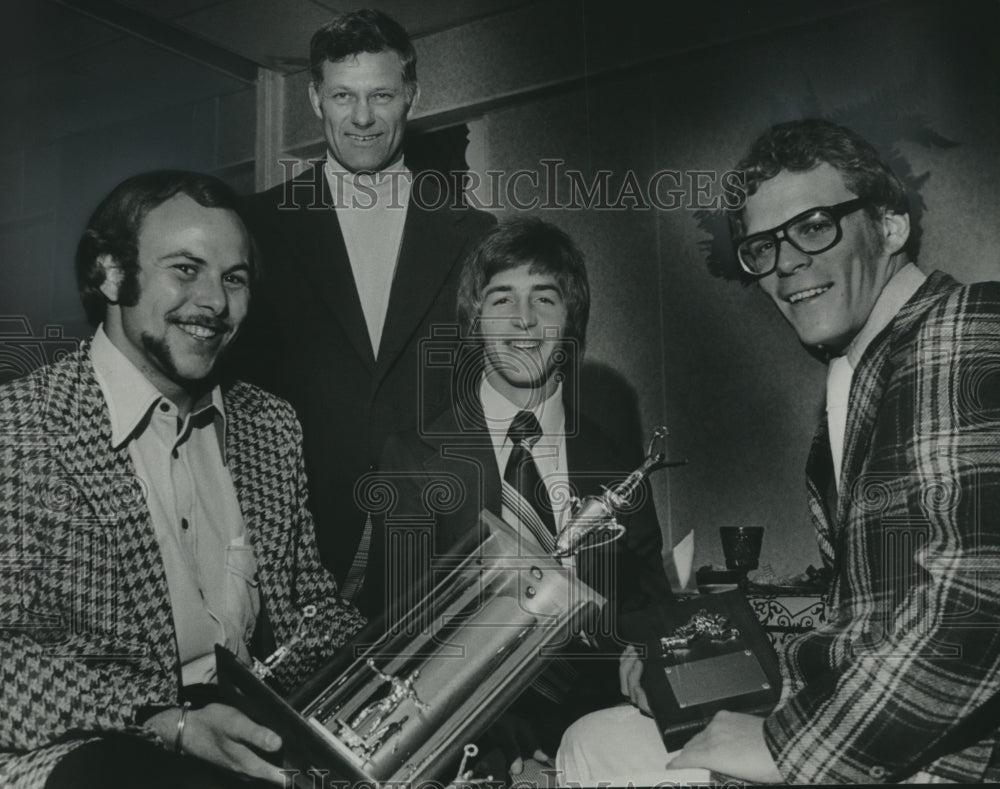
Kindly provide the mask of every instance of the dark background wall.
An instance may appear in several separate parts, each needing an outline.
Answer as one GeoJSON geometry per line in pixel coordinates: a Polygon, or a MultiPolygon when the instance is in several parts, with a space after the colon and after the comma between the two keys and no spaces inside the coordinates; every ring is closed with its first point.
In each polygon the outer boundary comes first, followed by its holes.
{"type": "MultiPolygon", "coordinates": [[[[721,562],[717,527],[745,523],[767,527],[762,560],[776,574],[790,574],[818,561],[805,508],[802,466],[822,400],[824,369],[799,348],[793,333],[759,292],[713,277],[707,272],[705,247],[712,244],[711,221],[689,203],[666,211],[625,199],[620,208],[568,208],[569,181],[548,176],[543,160],[558,160],[588,183],[606,170],[610,204],[632,173],[641,187],[659,170],[677,170],[684,187],[700,172],[718,175],[732,166],[755,134],[772,122],[813,115],[831,117],[854,127],[892,153],[919,193],[924,239],[920,267],[945,269],[962,280],[1000,279],[996,250],[1000,241],[1000,64],[996,53],[998,6],[996,2],[854,2],[827,9],[791,2],[673,4],[529,2],[417,38],[423,99],[415,125],[426,132],[464,125],[468,135],[466,158],[474,173],[535,171],[539,187],[522,179],[518,199],[545,201],[545,186],[556,183],[559,207],[528,209],[573,233],[587,254],[595,298],[581,406],[612,430],[638,440],[658,423],[670,428],[672,454],[690,458],[690,465],[655,477],[657,505],[670,546],[693,534],[693,555],[681,555],[682,566],[721,562]]],[[[95,44],[71,87],[5,66],[3,86],[17,111],[0,120],[0,315],[27,316],[37,335],[45,324],[61,324],[69,335],[86,332],[69,272],[73,246],[89,212],[111,185],[132,172],[156,166],[183,166],[217,172],[245,191],[256,181],[274,182],[278,157],[305,157],[322,150],[320,131],[305,101],[306,74],[299,72],[271,80],[266,108],[252,87],[120,36],[107,42],[93,29],[95,44]],[[254,163],[254,123],[263,114],[276,137],[254,163]]],[[[504,194],[498,215],[519,215],[504,194]]],[[[711,174],[709,191],[701,201],[720,194],[711,174]]]]}
{"type": "Polygon", "coordinates": [[[77,241],[91,212],[116,183],[135,173],[161,167],[179,167],[217,173],[239,188],[252,189],[254,168],[255,86],[44,0],[9,0],[4,6],[4,26],[0,38],[0,102],[5,109],[0,118],[0,315],[24,317],[38,333],[47,323],[62,326],[68,335],[86,336],[88,330],[72,277],[72,260],[77,241]]]}
{"type": "MultiPolygon", "coordinates": [[[[471,101],[468,93],[481,77],[491,88],[483,100],[484,167],[510,173],[522,167],[545,174],[541,160],[555,158],[591,177],[609,169],[612,196],[633,171],[642,185],[660,169],[680,170],[689,186],[695,170],[717,175],[734,165],[754,135],[773,122],[809,116],[830,117],[855,128],[880,146],[910,183],[925,233],[919,264],[927,271],[938,267],[965,281],[1000,278],[1000,155],[1000,62],[995,49],[999,18],[996,3],[908,3],[871,3],[812,20],[795,16],[806,4],[790,6],[753,29],[752,19],[727,16],[719,3],[660,12],[659,17],[599,15],[595,6],[574,4],[561,15],[564,49],[543,48],[554,27],[524,23],[496,33],[497,44],[477,26],[475,72],[454,82],[445,107],[471,101]],[[546,70],[510,75],[533,60],[546,70]]],[[[695,533],[694,566],[722,560],[717,528],[724,525],[761,525],[767,529],[761,562],[781,576],[818,562],[804,497],[804,461],[823,399],[824,368],[801,350],[793,333],[761,293],[708,275],[704,247],[714,239],[691,207],[643,210],[634,204],[626,210],[533,210],[570,230],[587,252],[595,291],[588,357],[599,379],[626,384],[625,398],[583,390],[583,408],[613,427],[635,404],[644,433],[660,422],[669,426],[675,454],[689,457],[689,466],[661,474],[656,481],[659,511],[671,543],[695,533]]],[[[446,61],[446,52],[434,51],[426,60],[446,61]]]]}

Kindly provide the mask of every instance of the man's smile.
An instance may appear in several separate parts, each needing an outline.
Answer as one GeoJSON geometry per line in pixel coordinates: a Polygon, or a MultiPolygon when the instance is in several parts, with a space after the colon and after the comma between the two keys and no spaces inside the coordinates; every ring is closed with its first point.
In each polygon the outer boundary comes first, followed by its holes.
{"type": "Polygon", "coordinates": [[[800,290],[784,296],[784,300],[793,305],[811,299],[818,297],[832,288],[832,284],[827,284],[821,286],[800,290]]]}
{"type": "Polygon", "coordinates": [[[213,338],[218,334],[215,331],[201,326],[190,324],[177,324],[181,329],[191,336],[197,339],[204,340],[213,338]]]}
{"type": "Polygon", "coordinates": [[[229,325],[222,321],[207,319],[172,319],[170,322],[186,334],[198,341],[209,341],[229,331],[229,325]]]}
{"type": "Polygon", "coordinates": [[[366,143],[371,142],[382,136],[381,132],[373,134],[365,134],[349,133],[349,132],[344,135],[355,142],[366,143]]]}
{"type": "Polygon", "coordinates": [[[506,344],[517,350],[529,351],[538,349],[540,346],[542,341],[537,339],[516,339],[506,341],[506,344]]]}

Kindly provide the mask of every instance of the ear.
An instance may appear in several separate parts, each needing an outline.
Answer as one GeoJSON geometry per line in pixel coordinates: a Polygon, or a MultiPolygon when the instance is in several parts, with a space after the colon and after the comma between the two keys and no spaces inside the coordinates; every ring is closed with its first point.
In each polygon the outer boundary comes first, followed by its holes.
{"type": "Polygon", "coordinates": [[[322,98],[317,87],[314,82],[310,81],[308,87],[308,92],[310,103],[314,113],[318,119],[322,120],[323,116],[321,105],[322,98]]]}
{"type": "Polygon", "coordinates": [[[908,213],[897,213],[886,209],[882,218],[882,227],[886,250],[890,256],[900,251],[908,240],[910,232],[910,221],[908,213]]]}
{"type": "Polygon", "coordinates": [[[108,301],[116,304],[119,300],[119,293],[123,278],[123,272],[119,265],[110,254],[105,253],[98,256],[97,261],[104,273],[104,278],[99,289],[108,301]]]}
{"type": "Polygon", "coordinates": [[[415,87],[412,97],[407,108],[406,119],[410,119],[420,99],[420,87],[418,83],[415,87]]]}

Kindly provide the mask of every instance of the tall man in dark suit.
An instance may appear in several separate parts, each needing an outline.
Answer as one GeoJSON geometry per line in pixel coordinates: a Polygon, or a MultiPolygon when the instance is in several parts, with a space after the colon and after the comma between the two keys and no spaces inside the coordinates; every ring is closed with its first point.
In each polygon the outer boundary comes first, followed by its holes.
{"type": "MultiPolygon", "coordinates": [[[[419,386],[420,344],[436,324],[452,322],[460,258],[495,220],[485,214],[459,207],[451,197],[420,188],[403,161],[402,146],[406,123],[419,97],[414,49],[403,27],[380,11],[364,10],[342,15],[316,32],[311,42],[309,99],[326,137],[327,155],[295,179],[248,199],[248,216],[261,248],[267,272],[261,299],[255,303],[241,347],[234,353],[236,375],[262,385],[291,401],[303,426],[311,502],[322,560],[344,583],[344,596],[351,597],[363,583],[368,549],[365,513],[355,504],[356,480],[375,467],[385,439],[391,433],[413,428],[446,408],[446,390],[419,386]]],[[[442,182],[434,177],[421,183],[430,188],[442,182]]]]}
{"type": "MultiPolygon", "coordinates": [[[[806,471],[810,506],[822,559],[832,575],[827,622],[783,644],[779,654],[784,682],[781,703],[767,718],[724,711],[689,742],[669,766],[707,768],[748,781],[773,783],[994,782],[1000,779],[1000,451],[1000,282],[962,286],[940,271],[926,275],[912,263],[909,208],[905,188],[871,145],[850,130],[825,121],[804,120],[773,126],[756,141],[738,168],[746,173],[747,203],[731,220],[742,277],[759,284],[810,351],[829,360],[825,414],[814,439],[806,471]]],[[[586,785],[628,777],[638,784],[672,779],[664,769],[667,757],[651,720],[618,709],[602,712],[574,725],[559,752],[566,779],[586,785]],[[628,753],[614,752],[620,742],[629,742],[628,753]]],[[[641,704],[634,674],[625,681],[631,699],[641,704]]]]}
{"type": "MultiPolygon", "coordinates": [[[[570,496],[584,497],[621,481],[643,461],[639,450],[608,438],[578,410],[573,368],[581,364],[591,298],[582,253],[564,232],[538,220],[523,220],[500,225],[481,240],[463,267],[459,285],[458,313],[464,344],[455,350],[452,408],[424,430],[390,437],[378,477],[395,490],[377,523],[387,525],[375,531],[369,582],[360,601],[370,611],[387,605],[390,625],[405,614],[403,573],[410,577],[419,570],[405,552],[407,528],[430,526],[436,556],[466,550],[480,538],[479,512],[486,509],[520,529],[523,537],[551,551],[555,535],[568,520],[570,496]]],[[[574,559],[578,576],[609,600],[603,621],[591,632],[593,650],[578,646],[570,669],[545,674],[540,690],[549,700],[528,697],[519,704],[521,714],[557,737],[574,716],[612,701],[617,690],[616,657],[622,646],[616,626],[618,614],[671,596],[663,565],[661,532],[647,483],[622,521],[627,531],[619,541],[582,551],[574,559]]],[[[528,749],[509,753],[517,774],[521,757],[531,756],[535,744],[524,738],[510,745],[528,749]]]]}

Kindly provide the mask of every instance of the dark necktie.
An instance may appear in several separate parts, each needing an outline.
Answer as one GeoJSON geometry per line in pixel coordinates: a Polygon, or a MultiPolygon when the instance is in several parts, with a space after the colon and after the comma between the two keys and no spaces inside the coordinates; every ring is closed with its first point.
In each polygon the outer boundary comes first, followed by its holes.
{"type": "Polygon", "coordinates": [[[533,509],[550,533],[555,534],[555,522],[550,499],[546,487],[541,478],[530,449],[542,435],[541,426],[532,411],[520,411],[515,416],[507,433],[513,445],[512,450],[505,469],[504,480],[514,488],[533,509]]]}
{"type": "MultiPolygon", "coordinates": [[[[540,544],[550,550],[554,549],[555,521],[549,496],[530,451],[542,434],[541,426],[533,413],[529,411],[519,411],[507,431],[513,447],[505,469],[504,480],[535,512],[541,522],[541,527],[549,530],[550,534],[539,534],[529,521],[523,524],[534,533],[540,544]]],[[[565,704],[579,676],[574,666],[561,657],[554,657],[544,672],[533,682],[532,687],[543,696],[555,704],[565,704]]],[[[512,508],[518,510],[521,505],[512,508]]]]}

